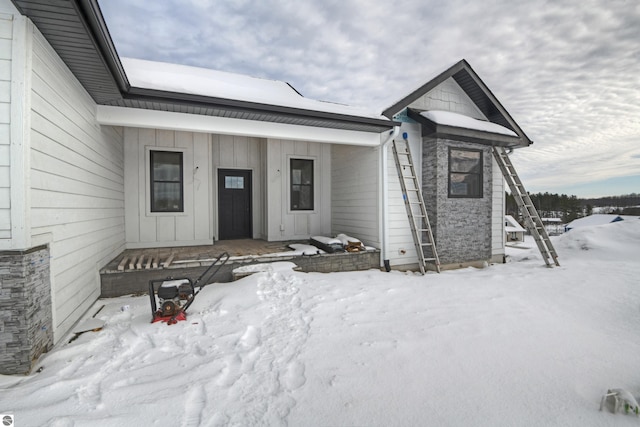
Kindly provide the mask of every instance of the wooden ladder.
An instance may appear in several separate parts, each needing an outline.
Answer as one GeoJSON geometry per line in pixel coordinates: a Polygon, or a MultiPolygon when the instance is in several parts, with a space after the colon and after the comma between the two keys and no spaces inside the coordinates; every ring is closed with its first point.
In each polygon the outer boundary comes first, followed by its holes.
{"type": "Polygon", "coordinates": [[[432,231],[418,178],[416,174],[408,141],[404,139],[400,141],[394,139],[393,144],[393,152],[407,214],[418,258],[418,262],[421,274],[425,275],[427,263],[432,263],[439,274],[440,270],[440,264],[432,231]],[[430,257],[425,256],[425,248],[429,249],[430,257]],[[427,236],[426,242],[423,242],[423,233],[427,236]]]}
{"type": "Polygon", "coordinates": [[[524,218],[526,227],[534,238],[547,267],[560,266],[558,260],[558,256],[551,242],[547,232],[528,193],[526,191],[506,151],[503,147],[497,147],[493,146],[493,153],[498,164],[516,202],[524,218]]]}

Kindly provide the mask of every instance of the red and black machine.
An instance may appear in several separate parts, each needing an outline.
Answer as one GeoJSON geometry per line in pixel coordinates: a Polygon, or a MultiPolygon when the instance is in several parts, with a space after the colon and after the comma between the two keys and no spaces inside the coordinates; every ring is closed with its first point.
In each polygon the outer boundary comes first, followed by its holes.
{"type": "Polygon", "coordinates": [[[170,325],[186,319],[186,311],[198,294],[206,284],[211,283],[213,279],[230,257],[228,253],[225,252],[214,259],[213,263],[193,282],[189,277],[177,278],[169,277],[165,279],[158,279],[149,281],[149,293],[152,315],[152,323],[159,322],[165,322],[170,325]]]}

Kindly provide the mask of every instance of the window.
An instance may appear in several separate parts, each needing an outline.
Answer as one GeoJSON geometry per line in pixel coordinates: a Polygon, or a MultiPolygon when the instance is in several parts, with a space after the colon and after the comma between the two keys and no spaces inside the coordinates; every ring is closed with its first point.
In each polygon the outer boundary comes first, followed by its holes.
{"type": "Polygon", "coordinates": [[[151,212],[183,212],[184,208],[183,175],[183,152],[159,151],[150,151],[151,175],[151,212]]]}
{"type": "Polygon", "coordinates": [[[225,176],[225,189],[244,189],[244,177],[242,176],[225,176]]]}
{"type": "Polygon", "coordinates": [[[478,150],[473,150],[449,148],[449,197],[454,198],[479,198],[483,197],[483,188],[482,183],[483,179],[482,172],[483,165],[482,160],[482,151],[478,150]]]}
{"type": "Polygon", "coordinates": [[[290,207],[292,211],[309,210],[314,210],[314,180],[313,160],[301,159],[290,159],[290,207]]]}

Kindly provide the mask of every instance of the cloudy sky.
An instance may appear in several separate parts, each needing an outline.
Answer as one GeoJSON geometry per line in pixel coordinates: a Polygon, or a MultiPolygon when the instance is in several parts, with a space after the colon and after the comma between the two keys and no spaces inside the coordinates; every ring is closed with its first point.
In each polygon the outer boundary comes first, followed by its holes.
{"type": "Polygon", "coordinates": [[[394,2],[374,0],[103,0],[99,2],[120,56],[184,64],[286,81],[306,97],[369,107],[379,112],[464,57],[534,142],[533,146],[514,153],[513,160],[528,191],[573,194],[583,197],[640,193],[640,2],[636,0],[399,0],[394,2]]]}

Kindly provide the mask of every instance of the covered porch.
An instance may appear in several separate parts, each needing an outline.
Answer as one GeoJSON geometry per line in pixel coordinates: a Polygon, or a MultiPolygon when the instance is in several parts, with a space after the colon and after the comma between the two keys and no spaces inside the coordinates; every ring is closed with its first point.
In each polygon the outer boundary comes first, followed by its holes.
{"type": "Polygon", "coordinates": [[[137,249],[126,249],[100,270],[101,298],[115,297],[125,295],[147,293],[149,281],[171,277],[187,277],[195,281],[222,253],[228,253],[230,258],[214,278],[214,282],[229,282],[234,280],[234,270],[251,265],[281,261],[294,262],[300,271],[327,273],[332,272],[357,271],[380,268],[380,250],[368,246],[365,251],[355,252],[320,253],[310,255],[305,255],[288,247],[292,244],[309,245],[309,240],[279,241],[275,242],[253,239],[217,240],[214,245],[185,246],[137,249]]]}

